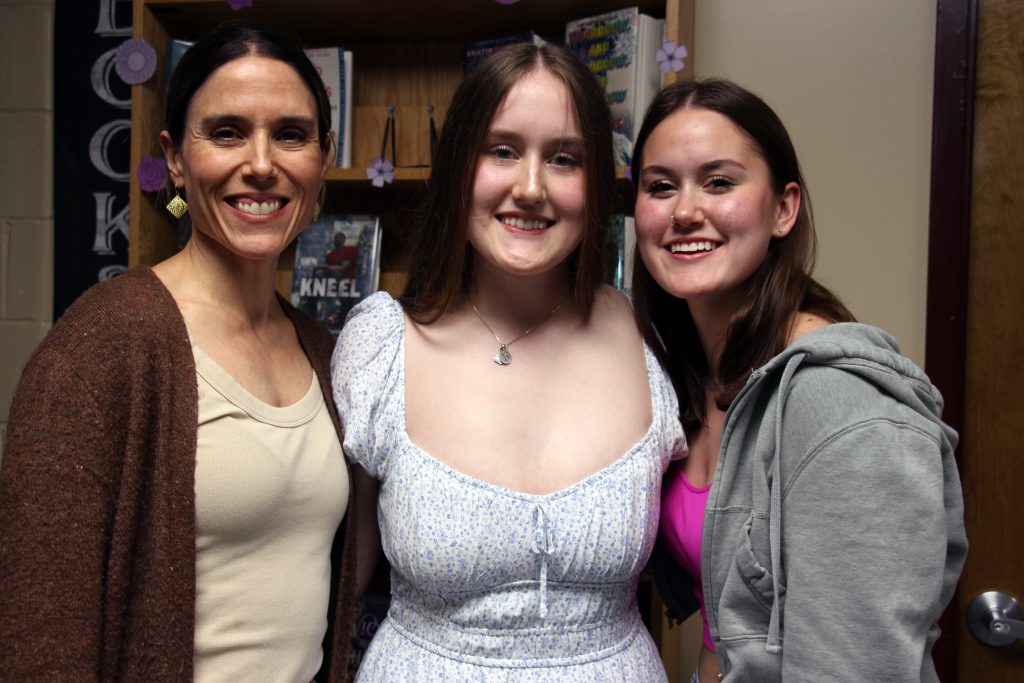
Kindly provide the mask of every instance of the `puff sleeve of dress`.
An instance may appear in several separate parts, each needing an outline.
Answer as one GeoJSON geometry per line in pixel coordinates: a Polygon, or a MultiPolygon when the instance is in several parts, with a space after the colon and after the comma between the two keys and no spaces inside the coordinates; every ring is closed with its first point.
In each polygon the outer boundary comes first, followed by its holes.
{"type": "Polygon", "coordinates": [[[334,397],[344,430],[343,449],[350,459],[361,466],[374,478],[381,479],[397,430],[404,429],[404,383],[401,366],[404,352],[404,314],[399,304],[385,292],[378,292],[356,305],[350,312],[336,344],[332,360],[332,384],[334,397]]]}
{"type": "Polygon", "coordinates": [[[661,414],[654,416],[654,422],[660,426],[660,435],[663,472],[667,469],[671,460],[683,459],[689,454],[688,445],[682,425],[678,401],[674,388],[666,371],[660,366],[653,353],[645,347],[645,353],[647,354],[652,395],[652,408],[661,414]]]}

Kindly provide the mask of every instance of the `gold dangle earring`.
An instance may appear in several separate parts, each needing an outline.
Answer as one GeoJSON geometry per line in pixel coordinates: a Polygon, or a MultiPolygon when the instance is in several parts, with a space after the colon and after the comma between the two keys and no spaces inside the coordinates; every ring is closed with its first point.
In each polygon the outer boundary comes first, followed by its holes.
{"type": "Polygon", "coordinates": [[[175,195],[166,206],[167,211],[176,219],[180,219],[188,210],[188,206],[185,200],[181,198],[181,197],[176,187],[175,195]]]}

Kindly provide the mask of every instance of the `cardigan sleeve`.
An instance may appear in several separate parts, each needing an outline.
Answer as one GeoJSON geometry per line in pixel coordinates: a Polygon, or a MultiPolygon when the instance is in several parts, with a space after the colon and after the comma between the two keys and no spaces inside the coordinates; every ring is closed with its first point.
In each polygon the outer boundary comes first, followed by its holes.
{"type": "Polygon", "coordinates": [[[102,629],[107,553],[115,518],[116,458],[103,413],[96,405],[90,389],[63,355],[51,348],[35,355],[24,372],[12,403],[6,447],[0,471],[0,607],[0,669],[13,680],[97,680],[101,674],[102,629]]]}

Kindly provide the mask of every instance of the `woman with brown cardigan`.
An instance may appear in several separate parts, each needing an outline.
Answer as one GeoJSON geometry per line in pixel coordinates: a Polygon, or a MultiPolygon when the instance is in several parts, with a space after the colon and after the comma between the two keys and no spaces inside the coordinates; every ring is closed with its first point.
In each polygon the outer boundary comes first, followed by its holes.
{"type": "Polygon", "coordinates": [[[340,446],[341,428],[328,385],[331,334],[274,294],[275,268],[282,250],[310,223],[326,171],[335,157],[329,105],[322,81],[300,48],[288,39],[251,25],[231,24],[198,41],[183,57],[170,83],[161,142],[176,193],[168,209],[178,215],[187,197],[192,235],[182,251],[152,268],[139,267],[89,290],[59,321],[28,363],[13,402],[0,481],[0,668],[11,680],[279,681],[344,680],[356,594],[355,542],[357,488],[340,446]]]}

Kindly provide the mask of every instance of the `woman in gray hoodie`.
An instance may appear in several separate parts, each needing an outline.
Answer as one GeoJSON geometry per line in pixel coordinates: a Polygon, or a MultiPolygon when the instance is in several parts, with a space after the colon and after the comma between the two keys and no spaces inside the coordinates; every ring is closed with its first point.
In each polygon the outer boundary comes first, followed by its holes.
{"type": "Polygon", "coordinates": [[[893,338],[883,331],[857,322],[837,297],[811,278],[815,241],[809,201],[793,146],[780,120],[762,100],[731,82],[717,80],[676,84],[662,91],[652,103],[638,136],[633,159],[638,253],[633,286],[636,311],[645,337],[673,378],[691,454],[668,471],[663,485],[660,548],[653,559],[658,586],[672,617],[681,619],[700,607],[705,621],[704,643],[694,681],[937,681],[930,651],[939,631],[936,622],[952,595],[967,552],[961,491],[953,453],[957,433],[941,422],[941,396],[921,370],[900,354],[893,338]]]}

